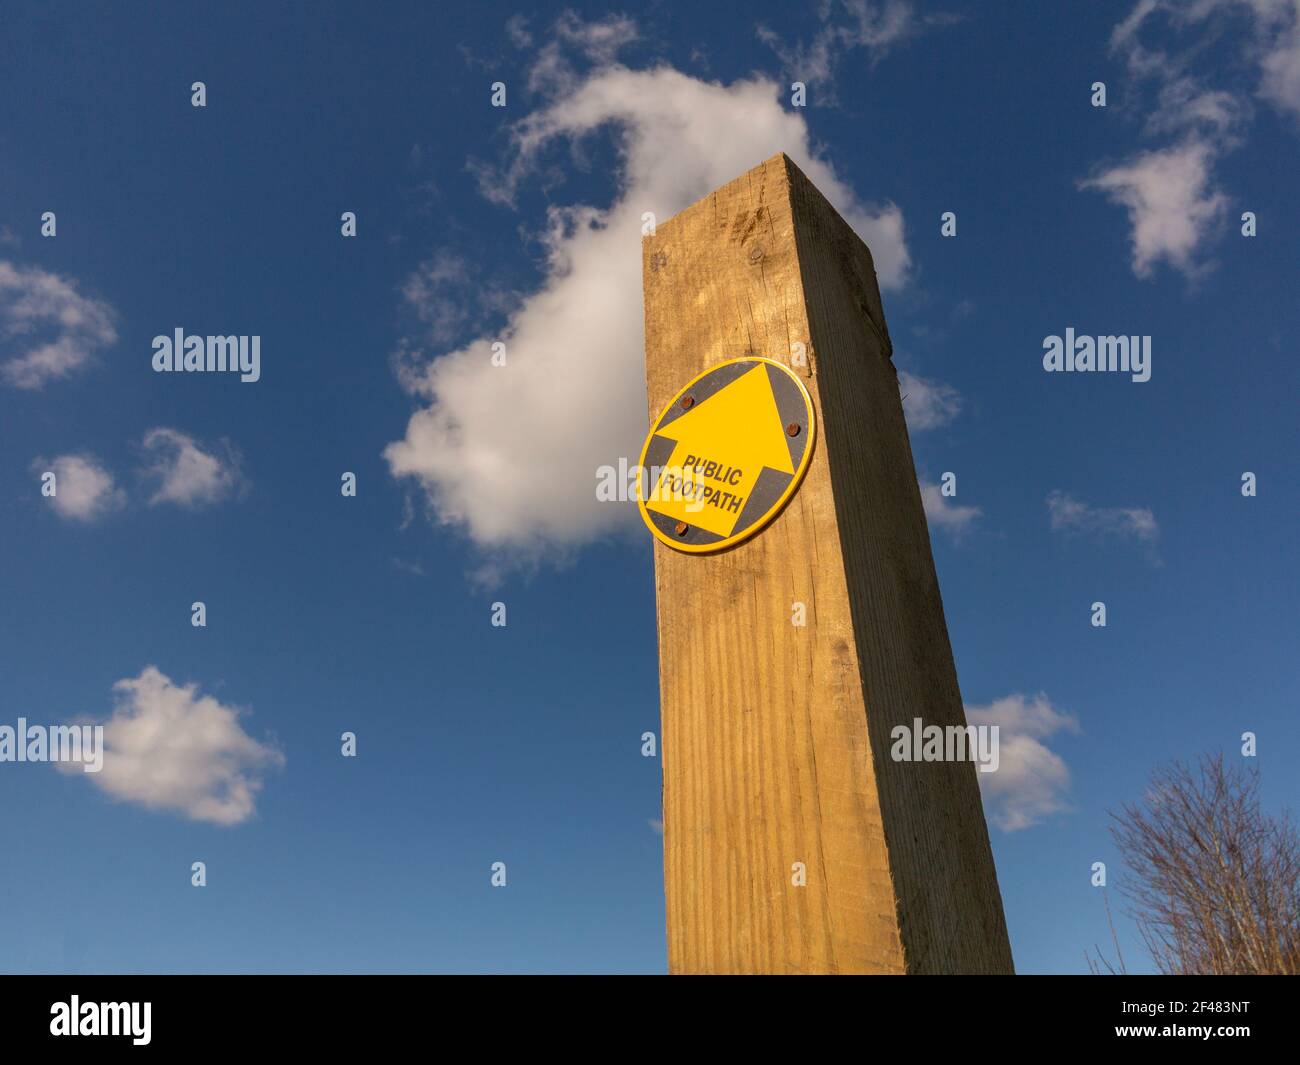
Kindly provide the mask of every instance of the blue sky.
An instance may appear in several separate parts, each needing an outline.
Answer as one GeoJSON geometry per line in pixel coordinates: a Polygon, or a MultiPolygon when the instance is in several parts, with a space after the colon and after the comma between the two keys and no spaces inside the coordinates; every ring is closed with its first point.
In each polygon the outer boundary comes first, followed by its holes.
{"type": "MultiPolygon", "coordinates": [[[[696,5],[512,7],[397,5],[381,18],[357,5],[8,6],[0,54],[0,723],[114,719],[125,771],[92,778],[39,764],[0,763],[0,969],[8,971],[664,971],[659,760],[640,757],[640,734],[658,728],[652,551],[634,510],[594,501],[595,467],[637,453],[645,429],[637,230],[643,210],[667,216],[780,149],[790,153],[872,244],[923,486],[956,472],[956,498],[928,494],[932,539],[964,701],[1020,739],[1009,773],[984,797],[1018,970],[1083,972],[1083,950],[1109,938],[1091,863],[1117,864],[1105,812],[1138,796],[1153,766],[1257,737],[1267,802],[1299,808],[1295,605],[1297,174],[1300,162],[1300,31],[1287,4],[1222,0],[1177,12],[1082,4],[1065,17],[1048,5],[751,5],[743,16],[696,5]],[[261,379],[151,372],[152,338],[175,330],[261,336],[261,379]],[[1043,372],[1043,338],[1065,332],[1152,336],[1152,378],[1043,372]],[[149,722],[171,722],[171,745],[150,747],[149,722]],[[491,368],[486,351],[503,337],[508,367],[491,368]],[[42,472],[57,472],[62,495],[42,497],[42,472]],[[340,733],[357,733],[358,757],[340,757],[340,733]],[[489,886],[492,862],[507,862],[507,888],[489,886]],[[793,80],[806,82],[808,107],[790,106],[793,80]],[[191,862],[206,862],[208,886],[191,887],[191,862]],[[1093,601],[1107,603],[1107,628],[1090,626],[1093,601]],[[940,236],[942,212],[957,213],[957,236],[940,236]],[[343,211],[357,213],[357,237],[340,235],[343,211]],[[1241,212],[1255,212],[1258,236],[1241,236],[1241,212]],[[356,498],[340,495],[342,472],[357,474],[356,498]],[[191,626],[192,602],[206,603],[207,627],[191,626]],[[1242,497],[1242,472],[1257,474],[1258,495],[1242,497]]],[[[1119,919],[1127,958],[1141,957],[1131,924],[1119,919]]]]}

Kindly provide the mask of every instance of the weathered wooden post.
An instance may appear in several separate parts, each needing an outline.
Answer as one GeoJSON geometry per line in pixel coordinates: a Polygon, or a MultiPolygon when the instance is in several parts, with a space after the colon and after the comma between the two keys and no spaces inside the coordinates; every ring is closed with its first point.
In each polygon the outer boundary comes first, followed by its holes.
{"type": "Polygon", "coordinates": [[[696,503],[648,502],[642,512],[654,532],[662,713],[665,868],[669,965],[675,973],[862,973],[1011,972],[1011,955],[974,764],[891,760],[891,729],[897,724],[966,724],[870,251],[788,158],[779,154],[675,216],[643,241],[647,381],[652,428],[643,462],[696,477],[696,503]]]}

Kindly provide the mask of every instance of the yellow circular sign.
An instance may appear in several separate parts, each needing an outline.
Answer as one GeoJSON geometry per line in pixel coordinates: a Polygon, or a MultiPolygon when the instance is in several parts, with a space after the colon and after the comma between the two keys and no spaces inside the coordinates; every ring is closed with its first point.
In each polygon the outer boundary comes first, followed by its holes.
{"type": "Polygon", "coordinates": [[[652,534],[666,544],[685,553],[717,552],[749,538],[771,522],[800,486],[812,454],[816,421],[810,396],[801,381],[783,364],[767,358],[748,357],[726,361],[697,376],[676,394],[652,426],[639,459],[636,479],[638,508],[652,534]]]}

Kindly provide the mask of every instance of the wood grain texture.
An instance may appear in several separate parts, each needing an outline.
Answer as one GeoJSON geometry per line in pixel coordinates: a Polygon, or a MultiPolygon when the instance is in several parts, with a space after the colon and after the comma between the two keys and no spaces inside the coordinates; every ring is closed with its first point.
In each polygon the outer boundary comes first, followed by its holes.
{"type": "Polygon", "coordinates": [[[790,364],[809,387],[820,423],[816,448],[804,484],[780,516],[754,539],[715,555],[689,556],[655,542],[655,562],[663,738],[665,880],[670,971],[681,973],[828,973],[1011,972],[1012,958],[973,764],[893,762],[889,730],[898,723],[965,724],[871,253],[788,158],[779,154],[663,224],[643,242],[647,380],[650,419],[695,374],[726,359],[755,354],[790,364]],[[791,624],[795,602],[806,604],[807,626],[791,624]],[[806,887],[791,883],[796,861],[806,866],[806,887]],[[791,359],[796,342],[806,346],[807,366],[791,359]]]}

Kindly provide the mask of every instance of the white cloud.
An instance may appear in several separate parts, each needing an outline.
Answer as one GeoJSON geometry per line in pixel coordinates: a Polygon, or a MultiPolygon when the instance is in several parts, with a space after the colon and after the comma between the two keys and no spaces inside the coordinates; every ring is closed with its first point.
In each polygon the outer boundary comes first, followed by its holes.
{"type": "Polygon", "coordinates": [[[125,493],[115,486],[114,478],[98,458],[87,453],[61,455],[52,459],[36,458],[31,467],[38,477],[49,471],[55,475],[53,496],[48,497],[48,501],[58,515],[65,519],[89,523],[122,506],[125,501],[125,493]]]}
{"type": "Polygon", "coordinates": [[[966,715],[970,725],[999,727],[999,761],[997,771],[977,774],[991,819],[1003,831],[1011,832],[1033,826],[1053,814],[1067,809],[1065,798],[1070,785],[1070,774],[1064,760],[1042,742],[1060,732],[1081,732],[1074,715],[1053,708],[1043,693],[1030,700],[1021,694],[1008,695],[985,706],[966,706],[966,715]]]}
{"type": "Polygon", "coordinates": [[[1100,191],[1127,209],[1132,229],[1132,266],[1139,278],[1149,276],[1155,264],[1163,260],[1188,275],[1196,274],[1204,267],[1197,259],[1198,248],[1224,215],[1228,199],[1211,184],[1210,169],[1215,152],[1207,143],[1193,139],[1172,147],[1145,152],[1124,163],[1097,172],[1080,186],[1100,191]]]}
{"type": "Polygon", "coordinates": [[[981,508],[974,506],[959,505],[943,495],[939,483],[919,482],[924,511],[930,527],[942,529],[956,537],[965,532],[975,520],[982,516],[981,508]]]}
{"type": "Polygon", "coordinates": [[[919,377],[901,370],[898,375],[903,408],[909,429],[915,432],[942,426],[953,420],[961,410],[962,403],[960,395],[955,389],[943,382],[919,377]]]}
{"type": "Polygon", "coordinates": [[[1227,208],[1227,196],[1217,187],[1212,173],[1219,157],[1241,145],[1252,117],[1251,101],[1236,88],[1211,87],[1206,80],[1244,63],[1258,72],[1257,96],[1292,118],[1300,117],[1300,3],[1293,0],[1141,0],[1112,32],[1111,51],[1122,56],[1134,81],[1156,86],[1155,101],[1143,108],[1147,133],[1178,136],[1177,144],[1139,153],[1118,165],[1099,169],[1080,187],[1101,191],[1127,209],[1132,228],[1133,268],[1138,277],[1147,277],[1161,260],[1193,278],[1206,268],[1199,254],[1227,208]],[[1163,21],[1167,48],[1150,49],[1142,42],[1144,31],[1154,22],[1163,21]],[[1230,58],[1211,64],[1204,60],[1211,49],[1228,51],[1230,58]],[[1233,28],[1244,28],[1245,34],[1228,35],[1233,28]]]}
{"type": "MultiPolygon", "coordinates": [[[[116,799],[138,803],[151,809],[176,811],[191,819],[229,826],[244,822],[254,815],[256,795],[267,771],[284,766],[284,756],[274,745],[253,740],[239,724],[241,711],[198,692],[197,684],[178,685],[154,666],[147,666],[138,677],[119,680],[114,684],[117,706],[104,724],[104,757],[101,771],[83,775],[116,799]]],[[[59,768],[83,776],[81,764],[59,763],[59,768]]]]}
{"type": "Polygon", "coordinates": [[[174,429],[159,427],[147,431],[142,442],[145,458],[142,476],[157,483],[149,501],[151,505],[168,502],[187,507],[195,507],[218,502],[232,494],[241,484],[238,457],[227,443],[208,450],[187,434],[174,429]]]}
{"type": "Polygon", "coordinates": [[[1152,544],[1159,536],[1158,524],[1150,508],[1128,507],[1098,507],[1078,501],[1062,491],[1052,491],[1047,498],[1051,530],[1068,533],[1095,534],[1101,536],[1129,537],[1152,544]]]}
{"type": "Polygon", "coordinates": [[[106,303],[81,295],[72,280],[35,268],[23,268],[0,259],[0,339],[9,347],[26,349],[0,364],[0,375],[10,386],[30,390],[39,389],[50,381],[66,377],[87,363],[97,349],[115,343],[117,336],[112,308],[106,303]]]}
{"type": "Polygon", "coordinates": [[[522,181],[537,170],[543,149],[608,128],[617,134],[621,160],[612,206],[552,206],[545,235],[546,276],[539,289],[516,304],[502,328],[429,362],[420,342],[399,344],[400,378],[426,402],[411,418],[404,436],[384,450],[393,476],[410,479],[421,489],[436,520],[462,529],[483,549],[512,565],[530,565],[635,525],[635,510],[596,501],[596,469],[625,457],[635,461],[645,428],[640,233],[643,211],[664,220],[779,151],[787,152],[871,246],[882,286],[898,288],[909,266],[901,212],[895,205],[866,206],[811,146],[804,118],[780,105],[778,84],[758,78],[720,86],[664,67],[638,72],[617,65],[599,67],[556,102],[528,116],[514,128],[514,158],[506,172],[483,180],[486,194],[509,203],[522,181]],[[490,344],[499,339],[507,343],[507,367],[492,366],[490,344]]]}

